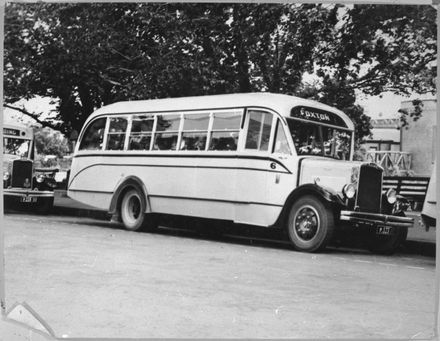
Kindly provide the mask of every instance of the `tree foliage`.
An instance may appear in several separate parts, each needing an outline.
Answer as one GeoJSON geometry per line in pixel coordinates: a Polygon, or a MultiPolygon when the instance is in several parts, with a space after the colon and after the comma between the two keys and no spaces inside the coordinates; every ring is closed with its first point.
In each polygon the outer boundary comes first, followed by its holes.
{"type": "Polygon", "coordinates": [[[60,157],[68,154],[69,150],[68,140],[59,132],[55,132],[48,128],[36,128],[34,132],[35,141],[35,145],[37,154],[46,155],[54,155],[60,157]]]}
{"type": "Polygon", "coordinates": [[[339,83],[346,84],[348,89],[359,89],[369,95],[379,95],[385,91],[392,91],[399,94],[423,93],[434,91],[434,85],[432,81],[435,76],[436,68],[431,66],[436,59],[436,11],[430,6],[369,5],[371,6],[355,6],[347,11],[343,16],[338,29],[334,31],[333,39],[328,40],[328,46],[321,51],[319,60],[320,68],[318,72],[324,77],[324,81],[333,78],[339,83]],[[336,71],[331,75],[323,70],[323,66],[336,71]]]}
{"type": "MultiPolygon", "coordinates": [[[[7,3],[5,20],[5,101],[8,106],[20,99],[37,96],[50,97],[57,103],[58,115],[43,122],[65,133],[80,129],[88,115],[96,108],[114,101],[254,91],[267,91],[293,94],[315,99],[337,107],[349,114],[357,125],[358,138],[367,135],[371,126],[361,107],[355,105],[357,90],[374,96],[388,90],[403,94],[433,91],[435,68],[430,65],[436,59],[435,10],[429,6],[349,6],[310,4],[166,3],[7,3]],[[305,84],[303,76],[314,73],[317,80],[313,85],[305,84]]],[[[29,113],[38,119],[42,117],[37,113],[29,113]]]]}
{"type": "Polygon", "coordinates": [[[400,127],[408,129],[409,127],[409,119],[413,119],[411,120],[416,121],[422,116],[423,110],[423,101],[419,99],[416,99],[412,101],[412,108],[410,109],[399,109],[400,117],[400,127]]]}

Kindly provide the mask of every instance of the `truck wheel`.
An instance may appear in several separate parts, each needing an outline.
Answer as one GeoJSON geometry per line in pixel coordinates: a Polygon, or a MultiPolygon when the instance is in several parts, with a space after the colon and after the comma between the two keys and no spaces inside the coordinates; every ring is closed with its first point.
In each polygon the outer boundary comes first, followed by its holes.
{"type": "Polygon", "coordinates": [[[374,230],[370,235],[368,241],[368,248],[371,252],[379,254],[388,255],[392,255],[407,238],[408,228],[404,227],[405,228],[398,228],[396,234],[390,235],[376,235],[374,230]]]}
{"type": "Polygon", "coordinates": [[[309,195],[301,198],[294,202],[289,213],[287,224],[287,231],[291,242],[296,250],[308,252],[316,252],[324,249],[330,240],[334,230],[334,216],[332,210],[316,197],[309,195]]]}
{"type": "Polygon", "coordinates": [[[121,204],[120,210],[121,218],[125,228],[130,231],[145,230],[151,231],[157,227],[157,223],[150,214],[145,214],[146,206],[146,200],[141,192],[137,189],[133,188],[124,193],[121,204]]]}

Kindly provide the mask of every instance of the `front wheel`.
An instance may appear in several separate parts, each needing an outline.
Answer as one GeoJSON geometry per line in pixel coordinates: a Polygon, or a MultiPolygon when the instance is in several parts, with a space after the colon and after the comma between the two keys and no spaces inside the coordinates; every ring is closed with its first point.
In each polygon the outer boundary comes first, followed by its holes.
{"type": "Polygon", "coordinates": [[[294,202],[290,211],[287,224],[287,229],[288,235],[295,249],[307,252],[316,252],[324,249],[332,237],[334,229],[334,216],[332,210],[316,197],[309,195],[301,198],[294,202]]]}
{"type": "Polygon", "coordinates": [[[124,195],[122,199],[120,210],[121,218],[125,228],[130,231],[135,231],[143,229],[146,230],[151,230],[156,229],[157,225],[151,214],[145,214],[146,206],[146,201],[142,193],[137,189],[129,189],[124,195]]]}

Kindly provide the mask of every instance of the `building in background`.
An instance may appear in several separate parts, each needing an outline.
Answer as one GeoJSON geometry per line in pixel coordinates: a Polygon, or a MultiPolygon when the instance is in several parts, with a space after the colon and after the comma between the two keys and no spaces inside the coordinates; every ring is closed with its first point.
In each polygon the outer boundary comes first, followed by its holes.
{"type": "MultiPolygon", "coordinates": [[[[432,171],[435,159],[436,105],[436,100],[432,98],[422,98],[423,111],[421,117],[415,121],[410,117],[407,118],[408,125],[401,128],[400,114],[397,114],[398,110],[392,113],[385,114],[381,113],[371,120],[372,128],[372,136],[364,140],[363,146],[367,149],[367,160],[372,161],[380,165],[384,168],[387,175],[406,175],[425,176],[429,177],[432,171]]],[[[408,112],[413,110],[412,100],[403,100],[400,105],[400,108],[408,112]]]]}
{"type": "Polygon", "coordinates": [[[414,175],[411,166],[411,154],[401,150],[401,127],[400,117],[396,118],[379,118],[371,120],[372,129],[371,131],[372,135],[368,139],[364,140],[363,147],[367,150],[366,155],[366,161],[374,162],[384,168],[385,175],[398,176],[403,176],[414,175]]]}
{"type": "MultiPolygon", "coordinates": [[[[401,150],[411,154],[412,164],[412,170],[416,175],[429,177],[431,175],[435,159],[436,143],[436,108],[437,104],[435,99],[422,99],[423,109],[422,116],[416,121],[414,121],[410,118],[408,118],[408,126],[401,129],[401,150]]],[[[405,109],[410,112],[412,108],[412,101],[403,101],[401,105],[401,109],[405,109]]]]}
{"type": "Polygon", "coordinates": [[[401,147],[400,145],[401,141],[400,118],[380,118],[371,120],[372,130],[372,136],[364,142],[368,150],[381,151],[401,151],[401,147]]]}

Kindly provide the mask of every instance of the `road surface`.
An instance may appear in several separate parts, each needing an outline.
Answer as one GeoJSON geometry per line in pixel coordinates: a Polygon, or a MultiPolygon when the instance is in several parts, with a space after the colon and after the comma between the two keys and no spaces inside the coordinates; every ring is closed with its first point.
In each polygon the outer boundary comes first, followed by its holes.
{"type": "Polygon", "coordinates": [[[19,214],[6,214],[5,218],[6,296],[7,309],[17,302],[26,301],[55,332],[58,337],[104,337],[239,338],[405,338],[424,339],[433,337],[434,323],[434,300],[435,258],[411,254],[398,254],[391,256],[377,256],[366,251],[332,248],[325,253],[309,254],[292,251],[285,243],[260,241],[250,243],[248,238],[201,236],[193,231],[162,229],[154,233],[129,232],[114,224],[89,218],[19,214]]]}

